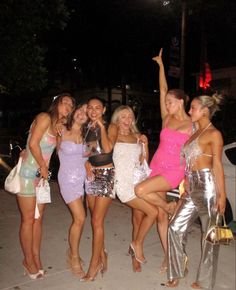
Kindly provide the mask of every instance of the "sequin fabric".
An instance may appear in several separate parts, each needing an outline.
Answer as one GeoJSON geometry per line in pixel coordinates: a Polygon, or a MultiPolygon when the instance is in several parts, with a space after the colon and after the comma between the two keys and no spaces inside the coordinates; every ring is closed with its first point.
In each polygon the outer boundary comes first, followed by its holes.
{"type": "MultiPolygon", "coordinates": [[[[19,195],[28,196],[35,196],[35,188],[39,182],[39,178],[37,176],[36,178],[36,173],[39,167],[39,166],[32,154],[29,148],[29,144],[28,144],[31,136],[30,132],[27,140],[26,151],[23,157],[22,164],[20,171],[21,183],[21,190],[19,194],[19,195]]],[[[41,149],[43,158],[45,161],[48,166],[52,154],[55,148],[56,144],[56,137],[48,133],[48,130],[42,137],[39,144],[41,149]]]]}
{"type": "Polygon", "coordinates": [[[114,183],[114,178],[115,172],[114,167],[110,167],[108,168],[93,168],[93,176],[94,176],[93,180],[87,180],[86,178],[85,185],[86,193],[89,195],[93,195],[101,197],[115,198],[114,183]]]}
{"type": "Polygon", "coordinates": [[[185,161],[181,162],[180,157],[180,153],[183,146],[185,142],[189,139],[189,135],[187,133],[183,133],[166,127],[161,130],[160,136],[160,142],[158,148],[153,157],[150,164],[150,168],[152,169],[151,177],[153,176],[160,175],[164,177],[170,184],[172,188],[176,188],[184,177],[185,161]]]}
{"type": "Polygon", "coordinates": [[[58,154],[60,162],[60,165],[58,173],[58,182],[60,187],[60,191],[62,196],[66,203],[69,203],[79,198],[84,195],[84,183],[86,174],[85,167],[85,163],[87,159],[83,157],[83,144],[77,144],[71,141],[65,140],[61,142],[58,154]]]}
{"type": "Polygon", "coordinates": [[[135,165],[140,162],[139,159],[141,152],[141,148],[140,144],[136,143],[125,143],[117,142],[114,147],[113,154],[113,160],[115,167],[115,191],[119,199],[124,203],[136,198],[134,190],[134,186],[133,173],[135,165]]]}

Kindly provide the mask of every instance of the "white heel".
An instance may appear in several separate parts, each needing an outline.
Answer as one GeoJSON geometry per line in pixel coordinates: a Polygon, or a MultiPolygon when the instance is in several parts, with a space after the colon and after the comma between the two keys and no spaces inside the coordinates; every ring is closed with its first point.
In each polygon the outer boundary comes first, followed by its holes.
{"type": "Polygon", "coordinates": [[[35,273],[30,273],[28,269],[23,265],[24,273],[24,275],[28,275],[29,278],[33,280],[40,278],[42,278],[43,274],[42,276],[42,273],[39,272],[35,273]]]}

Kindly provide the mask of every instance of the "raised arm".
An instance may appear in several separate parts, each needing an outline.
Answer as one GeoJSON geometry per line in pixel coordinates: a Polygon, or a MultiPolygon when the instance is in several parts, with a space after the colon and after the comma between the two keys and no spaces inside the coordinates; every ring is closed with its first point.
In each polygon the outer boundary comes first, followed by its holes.
{"type": "Polygon", "coordinates": [[[48,165],[43,158],[42,151],[41,152],[40,142],[44,133],[46,132],[49,127],[51,123],[51,119],[47,113],[40,113],[35,119],[33,124],[31,128],[31,136],[29,142],[29,148],[32,154],[39,166],[41,171],[41,175],[44,179],[48,177],[48,165]]]}
{"type": "Polygon", "coordinates": [[[159,67],[159,80],[160,98],[160,103],[161,117],[163,121],[166,117],[168,113],[166,108],[165,99],[168,91],[168,87],[165,75],[165,71],[164,66],[162,59],[162,53],[163,49],[161,48],[159,55],[152,58],[154,61],[158,63],[159,67]]]}

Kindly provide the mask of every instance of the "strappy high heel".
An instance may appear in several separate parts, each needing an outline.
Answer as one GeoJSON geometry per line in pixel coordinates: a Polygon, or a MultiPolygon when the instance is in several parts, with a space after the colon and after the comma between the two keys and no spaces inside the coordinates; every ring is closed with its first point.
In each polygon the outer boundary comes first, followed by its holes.
{"type": "Polygon", "coordinates": [[[165,274],[166,273],[168,268],[167,269],[167,264],[166,257],[163,261],[161,266],[159,270],[159,274],[165,274]]]}
{"type": "Polygon", "coordinates": [[[80,278],[84,276],[85,274],[84,269],[83,271],[81,260],[79,256],[76,255],[72,256],[69,250],[67,252],[67,267],[71,269],[72,273],[80,278]]]}
{"type": "Polygon", "coordinates": [[[39,269],[39,273],[43,276],[47,274],[47,271],[43,269],[39,269]]]}
{"type": "Polygon", "coordinates": [[[138,273],[142,272],[141,264],[134,258],[136,257],[131,256],[132,261],[132,265],[133,271],[134,273],[138,273]]]}
{"type": "Polygon", "coordinates": [[[132,257],[134,257],[139,263],[144,264],[148,263],[147,262],[146,259],[142,260],[141,260],[138,258],[137,258],[135,250],[131,242],[128,252],[132,257]]]}
{"type": "Polygon", "coordinates": [[[99,273],[101,273],[102,278],[103,276],[103,264],[101,264],[103,263],[99,264],[94,274],[92,275],[88,273],[84,276],[81,279],[80,277],[80,282],[90,282],[95,281],[96,278],[99,273]]]}
{"type": "Polygon", "coordinates": [[[166,282],[164,286],[171,288],[174,288],[178,286],[179,284],[179,279],[172,279],[174,280],[170,280],[166,282]]]}
{"type": "Polygon", "coordinates": [[[103,266],[102,270],[102,274],[105,274],[107,272],[108,268],[108,253],[106,249],[104,249],[104,253],[105,259],[102,259],[101,257],[101,262],[103,266]]]}
{"type": "Polygon", "coordinates": [[[43,276],[40,272],[34,273],[30,273],[28,269],[27,270],[26,266],[22,265],[24,270],[24,274],[23,272],[24,275],[28,275],[29,278],[33,280],[35,280],[43,277],[43,276]]]}

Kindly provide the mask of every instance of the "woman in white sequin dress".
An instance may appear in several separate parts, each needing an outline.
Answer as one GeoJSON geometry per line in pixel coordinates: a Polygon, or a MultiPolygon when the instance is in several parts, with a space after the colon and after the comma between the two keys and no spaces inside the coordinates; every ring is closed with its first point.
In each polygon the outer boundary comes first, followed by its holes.
{"type": "Polygon", "coordinates": [[[148,158],[148,141],[146,136],[140,134],[135,124],[135,118],[132,109],[128,106],[120,106],[115,111],[112,117],[111,123],[117,125],[117,139],[114,147],[113,156],[113,160],[115,167],[115,191],[121,202],[125,203],[132,208],[132,221],[133,225],[132,242],[129,251],[132,257],[133,268],[134,272],[141,272],[141,264],[144,264],[146,261],[143,254],[143,243],[144,239],[155,220],[157,216],[157,209],[142,199],[137,198],[134,192],[134,183],[133,172],[136,164],[142,161],[143,156],[141,148],[143,142],[145,146],[146,158],[148,158]]]}

